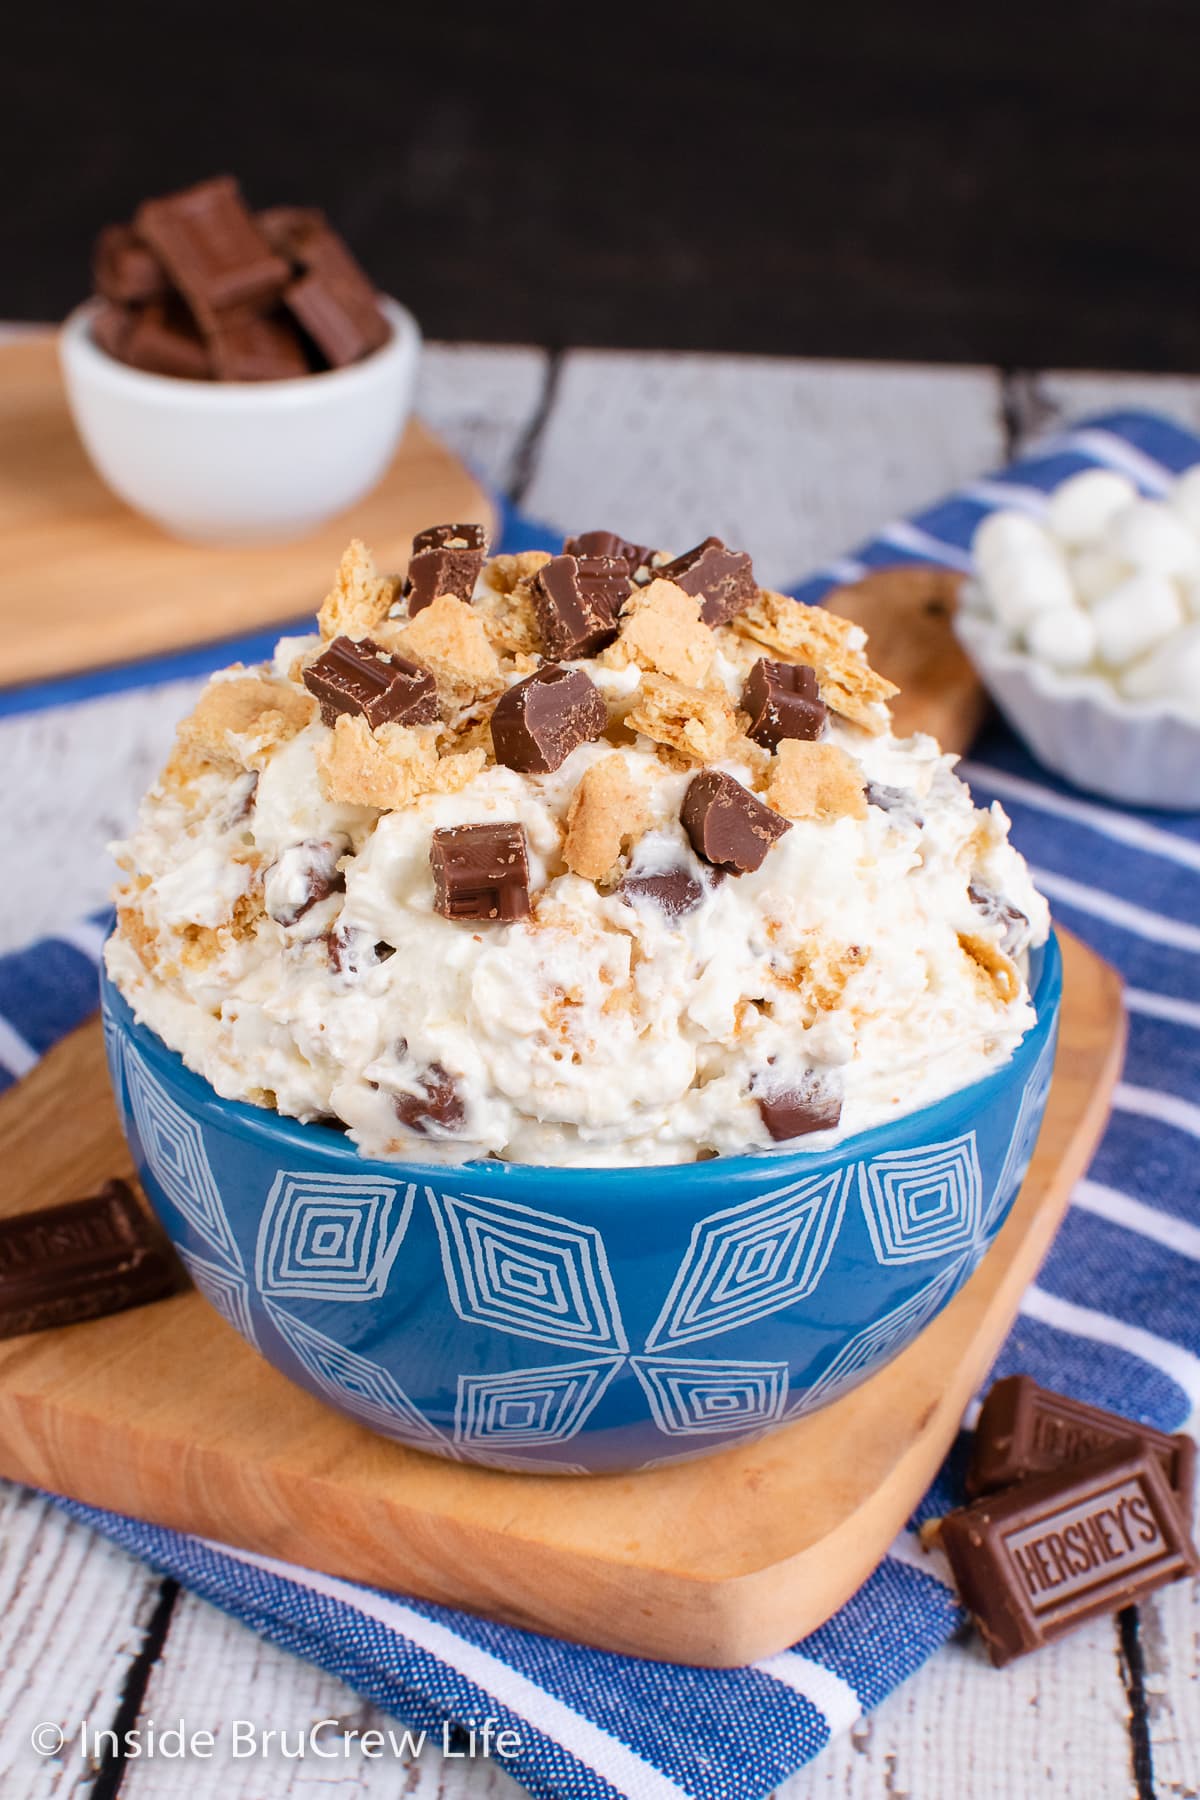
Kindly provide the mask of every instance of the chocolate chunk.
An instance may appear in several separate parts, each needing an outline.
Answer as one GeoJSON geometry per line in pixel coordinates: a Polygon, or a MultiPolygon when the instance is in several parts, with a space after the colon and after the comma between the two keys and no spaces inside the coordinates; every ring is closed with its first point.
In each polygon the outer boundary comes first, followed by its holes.
{"type": "Polygon", "coordinates": [[[236,182],[230,177],[218,177],[171,195],[143,203],[135,215],[134,230],[156,253],[202,326],[213,329],[221,312],[278,297],[291,274],[287,263],[274,253],[245,205],[236,182]]]}
{"type": "Polygon", "coordinates": [[[92,269],[96,289],[105,298],[119,305],[133,305],[165,297],[168,287],[166,273],[151,249],[126,225],[112,225],[101,230],[95,244],[92,269]]]}
{"type": "Polygon", "coordinates": [[[557,769],[576,746],[603,736],[608,724],[607,708],[597,688],[584,672],[549,663],[511,688],[500,699],[492,714],[491,729],[496,761],[521,773],[546,773],[557,769]]]}
{"type": "Polygon", "coordinates": [[[132,308],[101,301],[92,317],[90,330],[93,341],[109,355],[120,361],[127,361],[127,346],[137,315],[132,308]]]}
{"type": "Polygon", "coordinates": [[[209,336],[209,346],[214,370],[218,379],[229,381],[256,381],[300,378],[310,372],[303,344],[295,328],[286,316],[278,313],[262,316],[240,312],[222,314],[209,336]]]}
{"type": "Polygon", "coordinates": [[[324,840],[307,840],[285,853],[296,864],[302,887],[301,895],[285,904],[278,904],[269,912],[272,919],[285,928],[293,926],[315,905],[336,892],[345,892],[345,874],[336,866],[344,853],[344,838],[340,843],[324,840]]]}
{"type": "Polygon", "coordinates": [[[773,843],[791,828],[790,822],[761,802],[730,775],[713,769],[705,769],[692,778],[685,792],[680,818],[695,852],[707,862],[737,875],[758,870],[773,843]]]}
{"type": "Polygon", "coordinates": [[[124,1181],[112,1180],[93,1196],[0,1220],[0,1339],[102,1317],[165,1297],[186,1285],[182,1272],[163,1234],[124,1181]]]}
{"type": "Polygon", "coordinates": [[[810,1070],[787,1084],[769,1068],[752,1080],[751,1089],[764,1125],[774,1141],[784,1141],[803,1135],[836,1127],[839,1123],[842,1109],[842,1096],[831,1080],[810,1070]]]}
{"type": "Polygon", "coordinates": [[[1099,1452],[1134,1443],[1148,1447],[1157,1458],[1186,1522],[1193,1514],[1197,1444],[1188,1434],[1169,1434],[1040,1386],[1029,1376],[1017,1375],[996,1382],[988,1394],[977,1422],[973,1452],[966,1479],[967,1494],[974,1497],[1070,1466],[1099,1452]]]}
{"type": "Polygon", "coordinates": [[[438,718],[436,681],[427,671],[399,656],[390,654],[368,639],[358,641],[342,636],[333,640],[325,651],[303,671],[304,686],[319,700],[323,722],[332,728],[340,713],[361,714],[372,728],[386,722],[413,725],[433,722],[438,718]]]}
{"type": "Polygon", "coordinates": [[[566,554],[553,558],[537,572],[532,585],[532,597],[545,655],[558,661],[592,656],[617,637],[617,614],[633,588],[623,559],[604,556],[580,557],[566,554]]]}
{"type": "Polygon", "coordinates": [[[487,540],[484,526],[475,523],[441,525],[422,531],[415,536],[405,588],[409,617],[413,616],[441,595],[450,594],[469,603],[487,551],[487,540]]]}
{"type": "Polygon", "coordinates": [[[1200,1561],[1156,1454],[1148,1447],[1125,1444],[980,1500],[941,1519],[939,1534],[961,1594],[997,1667],[1060,1637],[1092,1617],[1110,1613],[1165,1584],[1196,1572],[1200,1561]]]}
{"type": "Polygon", "coordinates": [[[1013,954],[1025,947],[1029,940],[1029,921],[1026,915],[992,891],[972,883],[968,886],[968,895],[972,903],[989,922],[1002,924],[1001,947],[1006,953],[1013,954]]]}
{"type": "Polygon", "coordinates": [[[395,953],[395,948],[385,943],[373,940],[370,934],[360,928],[348,926],[340,922],[323,937],[328,963],[335,973],[354,977],[390,959],[395,953]]]}
{"type": "Polygon", "coordinates": [[[616,890],[618,895],[632,904],[644,901],[652,904],[672,919],[686,916],[697,909],[705,897],[706,888],[691,870],[680,865],[667,870],[650,872],[631,871],[624,876],[616,890]]]}
{"type": "Polygon", "coordinates": [[[911,791],[868,781],[865,788],[867,804],[894,815],[920,829],[924,823],[924,817],[917,807],[916,796],[911,791]]]}
{"type": "Polygon", "coordinates": [[[435,909],[448,919],[516,921],[530,915],[528,858],[524,830],[519,824],[498,822],[439,829],[433,833],[430,856],[435,885],[435,909]]]}
{"type": "Polygon", "coordinates": [[[380,348],[390,337],[390,326],[379,305],[375,291],[362,275],[353,278],[321,268],[314,268],[284,289],[284,302],[332,368],[346,366],[380,348]]]}
{"type": "Polygon", "coordinates": [[[730,551],[719,538],[709,536],[701,544],[653,571],[655,576],[672,582],[690,594],[702,597],[701,618],[710,626],[722,624],[743,611],[758,598],[758,590],[749,553],[730,551]]]}
{"type": "Polygon", "coordinates": [[[147,372],[186,379],[209,379],[212,373],[210,353],[206,342],[183,307],[172,298],[164,302],[153,302],[136,313],[123,345],[123,358],[129,365],[147,372]]]}
{"type": "Polygon", "coordinates": [[[394,1109],[401,1123],[419,1134],[433,1137],[460,1134],[465,1118],[465,1109],[456,1084],[441,1064],[434,1061],[420,1076],[420,1092],[413,1094],[394,1095],[394,1109]]]}
{"type": "Polygon", "coordinates": [[[624,560],[630,576],[636,579],[639,570],[648,570],[651,558],[655,553],[652,548],[634,543],[613,532],[605,530],[591,530],[564,539],[563,552],[584,558],[600,557],[624,560]]]}
{"type": "Polygon", "coordinates": [[[816,672],[808,666],[758,658],[745,683],[740,705],[750,715],[749,736],[764,747],[774,750],[783,738],[814,740],[820,736],[826,721],[827,709],[820,697],[816,672]]]}

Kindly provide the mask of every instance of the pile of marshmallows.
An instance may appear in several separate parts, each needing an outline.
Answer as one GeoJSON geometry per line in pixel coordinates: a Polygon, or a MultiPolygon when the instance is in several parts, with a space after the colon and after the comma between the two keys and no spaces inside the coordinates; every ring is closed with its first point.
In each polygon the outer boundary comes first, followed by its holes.
{"type": "Polygon", "coordinates": [[[1052,493],[1044,523],[1009,509],[993,513],[981,523],[972,542],[980,598],[1013,641],[1042,663],[1064,673],[1085,672],[1105,678],[1126,698],[1137,701],[1168,701],[1200,716],[1200,463],[1181,475],[1164,501],[1142,498],[1128,478],[1112,470],[1094,469],[1069,478],[1052,493]]]}

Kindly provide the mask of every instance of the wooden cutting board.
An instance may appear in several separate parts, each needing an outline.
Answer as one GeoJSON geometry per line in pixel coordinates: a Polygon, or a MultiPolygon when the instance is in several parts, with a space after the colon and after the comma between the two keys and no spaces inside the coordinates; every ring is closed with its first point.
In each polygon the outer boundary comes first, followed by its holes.
{"type": "Polygon", "coordinates": [[[301,618],[319,605],[346,542],[358,535],[374,550],[381,569],[404,569],[415,531],[442,520],[481,521],[494,531],[494,513],[488,495],[433,433],[412,419],[395,460],[380,485],[364,501],[304,538],[280,546],[224,548],[189,544],[171,538],[116,499],[95,474],[69,417],[52,334],[39,334],[0,347],[0,538],[3,542],[4,578],[0,588],[0,686],[139,658],[301,618]]]}
{"type": "MultiPolygon", "coordinates": [[[[193,1291],[117,1317],[0,1344],[0,1474],[85,1501],[344,1577],[462,1607],[620,1652],[714,1666],[732,1666],[782,1649],[821,1623],[868,1577],[929,1482],[1008,1328],[1102,1130],[1123,1047],[1123,1015],[1117,975],[1079,942],[1064,933],[1065,993],[1060,1045],[1045,1123],[1027,1181],[1000,1237],[968,1285],[898,1360],[849,1396],[758,1443],[697,1462],[625,1477],[551,1478],[474,1469],[405,1450],[334,1414],[267,1365],[193,1291]]],[[[71,1035],[0,1102],[1,1212],[18,1212],[81,1194],[133,1168],[108,1090],[98,1021],[71,1035]]]]}

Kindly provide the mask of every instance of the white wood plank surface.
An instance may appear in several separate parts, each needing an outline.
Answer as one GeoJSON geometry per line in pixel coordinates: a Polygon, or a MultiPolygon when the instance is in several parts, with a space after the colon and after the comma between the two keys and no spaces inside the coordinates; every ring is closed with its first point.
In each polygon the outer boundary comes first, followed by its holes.
{"type": "MultiPolygon", "coordinates": [[[[879,523],[1004,457],[1005,401],[1026,428],[1117,403],[1164,406],[1200,425],[1200,382],[1045,374],[1003,388],[992,372],[577,352],[563,359],[545,421],[536,432],[547,364],[542,352],[437,346],[427,351],[419,402],[430,421],[496,485],[526,476],[524,505],[564,530],[603,523],[681,547],[711,529],[752,549],[766,579],[784,580],[849,547],[879,523]]],[[[1116,1626],[1104,1621],[1036,1658],[997,1674],[971,1643],[951,1645],[860,1726],[785,1785],[780,1800],[900,1800],[1119,1800],[1134,1792],[1116,1626]]],[[[70,1754],[44,1765],[27,1752],[28,1729],[39,1720],[110,1719],[158,1587],[155,1577],[25,1493],[0,1487],[0,1793],[8,1800],[84,1793],[84,1773],[70,1754]]],[[[184,684],[169,692],[114,697],[68,715],[41,714],[0,724],[0,757],[11,770],[9,838],[23,847],[22,895],[0,893],[0,947],[100,902],[109,878],[102,843],[126,822],[189,697],[184,684]],[[38,917],[29,918],[23,894],[38,894],[38,917]]],[[[238,1717],[295,1730],[324,1715],[365,1726],[376,1717],[340,1683],[273,1648],[191,1595],[182,1597],[147,1690],[142,1715],[212,1729],[238,1717]]],[[[285,1760],[128,1765],[121,1795],[270,1800],[300,1794],[500,1799],[516,1790],[501,1770],[425,1756],[415,1763],[294,1764],[285,1760]]],[[[1181,1588],[1141,1608],[1157,1794],[1182,1797],[1200,1794],[1200,1602],[1181,1588]]]]}

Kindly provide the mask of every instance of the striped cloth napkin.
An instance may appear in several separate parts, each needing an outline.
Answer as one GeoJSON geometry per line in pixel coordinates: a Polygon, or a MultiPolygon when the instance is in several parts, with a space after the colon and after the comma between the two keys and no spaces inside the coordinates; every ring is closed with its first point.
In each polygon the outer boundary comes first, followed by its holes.
{"type": "MultiPolygon", "coordinates": [[[[910,1529],[852,1600],[822,1628],[787,1652],[740,1671],[706,1671],[609,1655],[349,1583],[64,1501],[63,1508],[287,1649],[329,1669],[437,1746],[454,1723],[490,1720],[515,1732],[521,1748],[504,1766],[537,1797],[752,1800],[777,1785],[907,1677],[956,1631],[963,1618],[940,1561],[922,1554],[910,1529]]],[[[1008,732],[991,729],[964,768],[980,800],[999,798],[1059,918],[1122,971],[1132,1020],[1128,1062],[1109,1128],[998,1362],[997,1374],[1027,1371],[1048,1384],[1170,1430],[1186,1423],[1200,1401],[1200,817],[1133,812],[1081,797],[1034,764],[1008,732]]],[[[807,601],[872,566],[929,559],[962,569],[978,519],[1001,503],[1038,511],[1046,491],[1067,475],[1097,463],[1127,471],[1151,495],[1200,457],[1200,438],[1146,413],[1117,413],[1093,421],[910,520],[888,526],[852,558],[823,569],[796,591],[807,601]]],[[[0,1058],[14,1078],[93,1008],[102,918],[0,961],[0,1058]]],[[[0,709],[83,704],[90,695],[201,669],[258,647],[250,642],[0,697],[0,709]]],[[[912,1525],[959,1497],[962,1438],[912,1525]]],[[[510,517],[505,548],[529,547],[550,535],[510,517]]]]}

